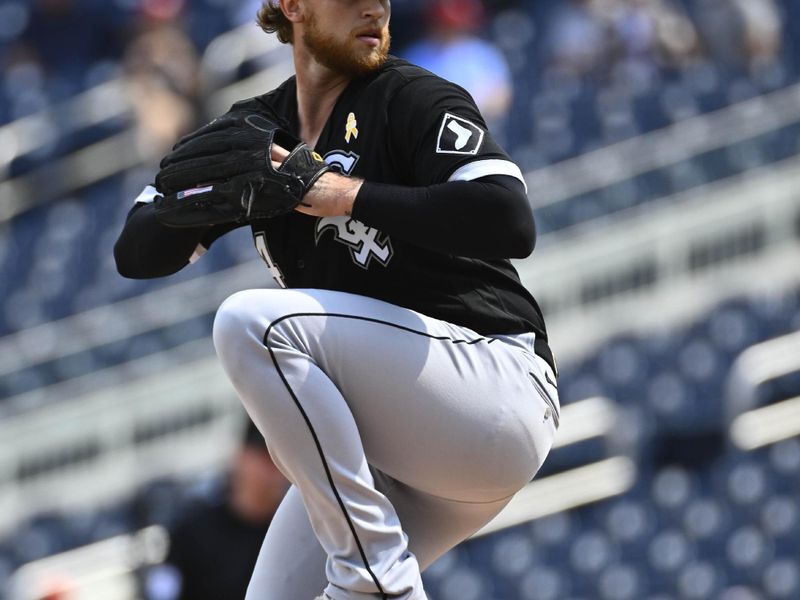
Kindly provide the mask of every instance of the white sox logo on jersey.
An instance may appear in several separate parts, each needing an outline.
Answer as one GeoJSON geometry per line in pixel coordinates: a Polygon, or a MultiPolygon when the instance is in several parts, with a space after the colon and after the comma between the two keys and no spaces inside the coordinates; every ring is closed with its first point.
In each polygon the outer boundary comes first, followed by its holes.
{"type": "Polygon", "coordinates": [[[351,256],[355,264],[367,270],[373,258],[384,266],[388,265],[393,255],[393,251],[390,238],[376,229],[365,225],[361,222],[346,216],[319,218],[316,227],[316,239],[317,245],[323,233],[327,230],[334,230],[334,240],[349,247],[351,256]]]}
{"type": "Polygon", "coordinates": [[[350,151],[334,150],[325,154],[324,159],[326,163],[339,169],[343,173],[347,175],[351,174],[360,157],[359,155],[350,151]]]}
{"type": "MultiPolygon", "coordinates": [[[[377,260],[380,265],[387,266],[391,260],[393,252],[390,238],[378,230],[367,226],[359,221],[346,216],[320,218],[317,223],[315,240],[318,245],[325,230],[333,230],[335,241],[346,245],[349,249],[353,262],[364,269],[368,269],[373,259],[377,260]]],[[[345,174],[350,176],[360,156],[352,151],[333,150],[325,154],[324,158],[327,163],[338,168],[345,174]]]]}
{"type": "Polygon", "coordinates": [[[441,154],[475,155],[481,147],[485,133],[482,129],[468,120],[445,112],[441,125],[437,142],[436,153],[441,154]]]}

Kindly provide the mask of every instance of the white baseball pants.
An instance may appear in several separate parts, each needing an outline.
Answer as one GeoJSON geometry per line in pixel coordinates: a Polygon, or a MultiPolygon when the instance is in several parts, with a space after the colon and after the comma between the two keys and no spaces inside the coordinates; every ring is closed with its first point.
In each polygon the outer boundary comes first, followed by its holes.
{"type": "Polygon", "coordinates": [[[559,403],[550,366],[532,352],[534,335],[488,336],[371,298],[333,291],[269,289],[242,291],[224,301],[214,324],[214,342],[220,360],[251,418],[262,432],[275,463],[293,484],[268,531],[245,600],[312,600],[323,588],[333,600],[426,599],[419,572],[492,519],[539,469],[553,442],[559,403]]]}

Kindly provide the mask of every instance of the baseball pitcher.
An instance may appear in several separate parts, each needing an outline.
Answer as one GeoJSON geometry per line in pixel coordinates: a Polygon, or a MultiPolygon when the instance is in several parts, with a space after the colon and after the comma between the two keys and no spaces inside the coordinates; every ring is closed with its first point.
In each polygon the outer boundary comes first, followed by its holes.
{"type": "Polygon", "coordinates": [[[521,171],[495,141],[467,91],[389,54],[389,0],[270,0],[257,14],[261,27],[292,46],[296,74],[268,93],[235,104],[230,111],[179,141],[163,162],[154,182],[137,198],[114,250],[120,274],[140,279],[172,274],[202,255],[218,238],[237,227],[249,226],[266,271],[276,287],[239,291],[220,306],[212,332],[217,354],[241,401],[266,440],[271,456],[292,485],[268,532],[249,586],[246,600],[426,600],[420,571],[491,520],[536,473],[549,451],[559,420],[556,368],[540,309],[508,260],[529,256],[535,243],[534,221],[521,171]]]}

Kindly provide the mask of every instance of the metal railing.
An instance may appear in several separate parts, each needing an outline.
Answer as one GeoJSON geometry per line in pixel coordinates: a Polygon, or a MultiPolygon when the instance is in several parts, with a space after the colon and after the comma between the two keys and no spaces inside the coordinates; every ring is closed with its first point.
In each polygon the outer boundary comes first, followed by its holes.
{"type": "Polygon", "coordinates": [[[796,227],[800,214],[797,192],[800,185],[800,158],[796,157],[681,194],[662,206],[630,210],[598,229],[577,228],[543,238],[531,259],[517,263],[521,278],[544,308],[553,348],[563,361],[592,352],[603,339],[622,333],[660,329],[694,320],[723,300],[767,284],[776,290],[800,285],[800,233],[796,227]]]}
{"type": "Polygon", "coordinates": [[[265,288],[270,285],[261,262],[255,259],[226,270],[214,285],[209,286],[207,278],[201,277],[182,282],[130,299],[96,308],[56,321],[43,324],[0,338],[0,377],[31,366],[39,365],[148,332],[156,331],[166,326],[213,313],[225,298],[236,291],[254,286],[254,282],[263,281],[265,288]],[[47,343],[47,340],[58,340],[58,343],[47,343]]]}
{"type": "Polygon", "coordinates": [[[734,444],[740,448],[750,450],[771,444],[800,434],[800,396],[763,406],[758,406],[758,390],[766,383],[800,371],[800,332],[795,332],[751,346],[739,355],[732,366],[726,384],[726,406],[730,437],[734,444]]]}
{"type": "Polygon", "coordinates": [[[12,161],[18,157],[34,152],[55,142],[58,135],[67,135],[115,119],[123,118],[131,113],[131,107],[126,92],[124,80],[114,79],[81,93],[57,106],[19,119],[0,128],[0,176],[5,176],[12,161]]]}
{"type": "Polygon", "coordinates": [[[163,477],[182,477],[223,469],[239,442],[247,418],[207,340],[189,343],[185,348],[140,359],[95,375],[91,379],[94,384],[110,378],[115,384],[96,387],[75,385],[70,382],[48,388],[46,393],[66,396],[57,404],[0,420],[0,534],[6,534],[32,515],[49,511],[80,510],[117,501],[129,496],[153,479],[163,477]],[[182,364],[175,361],[176,354],[187,357],[182,364]]]}
{"type": "Polygon", "coordinates": [[[525,177],[533,205],[540,208],[630,179],[641,174],[678,163],[689,158],[744,141],[800,121],[800,83],[766,95],[756,97],[713,112],[686,119],[662,129],[601,148],[551,166],[528,173],[525,177]]]}
{"type": "Polygon", "coordinates": [[[162,526],[150,526],[134,533],[115,536],[86,546],[28,563],[14,573],[10,581],[10,600],[39,600],[43,598],[60,597],[62,592],[81,600],[140,600],[139,587],[135,575],[137,569],[160,563],[165,559],[168,546],[168,535],[162,526]]]}

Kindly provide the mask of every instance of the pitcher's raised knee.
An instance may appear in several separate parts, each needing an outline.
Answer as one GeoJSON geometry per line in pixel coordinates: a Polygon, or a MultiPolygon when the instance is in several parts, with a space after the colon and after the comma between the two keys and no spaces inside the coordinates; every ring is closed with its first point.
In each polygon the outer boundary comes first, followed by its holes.
{"type": "Polygon", "coordinates": [[[264,334],[271,321],[263,309],[264,305],[263,290],[244,290],[236,293],[226,299],[219,308],[215,317],[213,329],[213,339],[215,348],[218,354],[223,360],[234,359],[239,352],[248,351],[255,345],[261,345],[264,334]]]}

